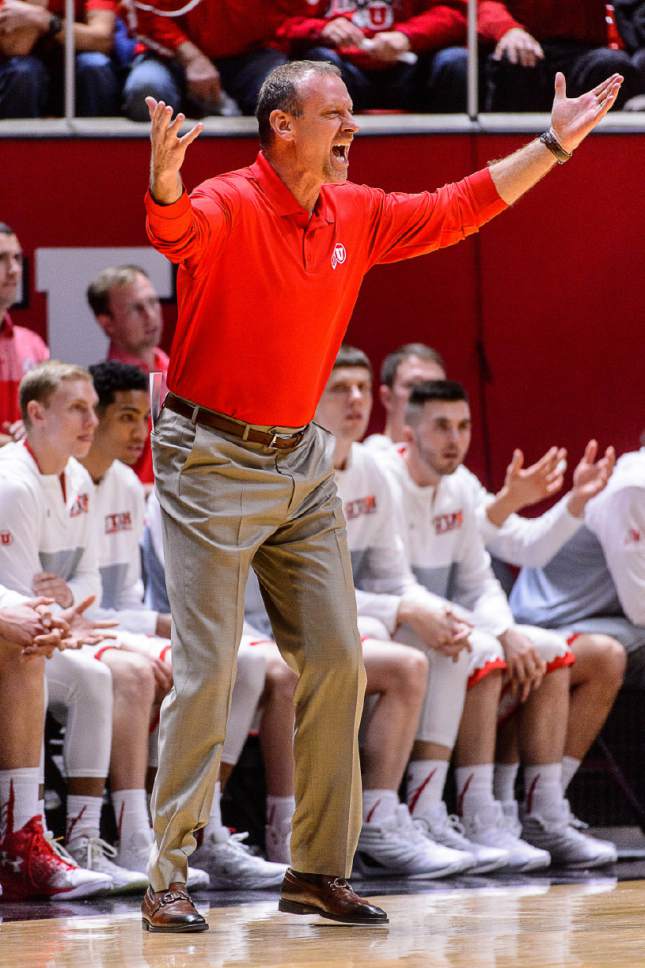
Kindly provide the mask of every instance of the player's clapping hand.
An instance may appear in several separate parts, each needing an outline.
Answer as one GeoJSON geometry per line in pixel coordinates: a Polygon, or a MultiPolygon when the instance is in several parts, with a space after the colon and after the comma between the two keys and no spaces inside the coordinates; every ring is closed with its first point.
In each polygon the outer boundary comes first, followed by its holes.
{"type": "Polygon", "coordinates": [[[79,648],[83,645],[95,645],[107,639],[116,639],[116,633],[110,631],[118,625],[118,621],[108,620],[99,620],[95,621],[86,617],[85,613],[95,601],[95,596],[89,596],[78,604],[64,610],[57,616],[53,617],[53,623],[62,622],[67,630],[60,648],[79,648]]]}
{"type": "Polygon", "coordinates": [[[562,488],[564,472],[566,468],[566,450],[553,446],[538,461],[528,467],[524,467],[524,454],[519,448],[514,451],[512,460],[508,467],[502,492],[508,499],[516,511],[539,502],[558,492],[562,488]]]}
{"type": "Polygon", "coordinates": [[[180,137],[180,131],[186,116],[180,112],[173,121],[173,108],[162,101],[157,101],[152,97],[146,97],[146,101],[151,121],[151,173],[150,184],[152,195],[158,202],[169,203],[176,200],[181,194],[182,189],[179,174],[187,149],[203,130],[203,125],[200,121],[184,135],[180,137]]]}
{"type": "Polygon", "coordinates": [[[507,672],[512,693],[517,696],[520,702],[525,702],[531,692],[540,686],[546,672],[546,665],[536,651],[530,640],[516,629],[511,628],[501,635],[499,639],[502,645],[507,665],[507,672]]]}
{"type": "Polygon", "coordinates": [[[360,47],[364,38],[362,31],[347,18],[343,17],[336,17],[326,23],[322,30],[320,35],[322,40],[327,44],[340,49],[351,47],[360,47]]]}
{"type": "Polygon", "coordinates": [[[581,517],[589,500],[604,490],[613,472],[616,460],[616,455],[613,447],[608,447],[601,459],[596,459],[598,454],[598,444],[596,440],[591,440],[587,445],[583,456],[576,468],[573,477],[573,487],[567,503],[568,511],[575,517],[581,517]]]}
{"type": "Polygon", "coordinates": [[[53,573],[46,572],[42,572],[35,575],[32,584],[32,591],[38,596],[44,596],[52,599],[62,608],[67,608],[72,606],[73,602],[73,594],[68,584],[59,576],[53,573]]]}
{"type": "Polygon", "coordinates": [[[593,89],[577,98],[568,98],[566,94],[566,81],[563,73],[557,72],[555,78],[555,95],[551,117],[551,127],[560,145],[567,151],[572,152],[604,117],[614,104],[624,79],[622,75],[615,73],[593,89]]]}

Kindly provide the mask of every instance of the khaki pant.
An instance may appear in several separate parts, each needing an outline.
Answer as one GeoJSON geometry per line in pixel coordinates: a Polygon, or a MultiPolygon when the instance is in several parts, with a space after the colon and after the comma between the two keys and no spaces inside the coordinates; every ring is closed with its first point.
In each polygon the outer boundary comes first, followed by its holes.
{"type": "Polygon", "coordinates": [[[344,518],[335,487],[331,463],[332,437],[313,424],[297,447],[287,452],[240,441],[163,409],[152,438],[157,489],[163,513],[166,578],[173,619],[172,647],[174,686],[162,705],[159,738],[159,767],[152,800],[155,840],[149,871],[153,890],[164,890],[172,881],[186,882],[188,857],[195,846],[194,831],[207,823],[224,740],[241,634],[246,580],[251,564],[258,575],[277,643],[286,661],[300,676],[295,696],[296,720],[294,741],[296,802],[291,841],[292,865],[298,871],[349,877],[361,822],[361,793],[357,735],[362,709],[365,681],[344,518]]]}

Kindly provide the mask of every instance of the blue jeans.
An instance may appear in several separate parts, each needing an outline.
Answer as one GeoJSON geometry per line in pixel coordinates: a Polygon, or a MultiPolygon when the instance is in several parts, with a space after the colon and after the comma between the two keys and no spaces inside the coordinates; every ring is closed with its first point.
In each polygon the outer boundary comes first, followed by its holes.
{"type": "MultiPolygon", "coordinates": [[[[61,59],[48,63],[33,55],[25,55],[0,60],[0,118],[41,117],[50,107],[50,92],[60,100],[63,80],[61,59]]],[[[86,51],[76,54],[76,113],[83,117],[112,116],[119,113],[119,85],[115,69],[110,58],[103,53],[86,51]]]]}
{"type": "MultiPolygon", "coordinates": [[[[137,121],[148,121],[149,115],[144,99],[148,96],[164,101],[176,109],[198,114],[203,113],[202,106],[191,102],[186,93],[185,74],[183,68],[175,61],[163,60],[150,52],[137,56],[124,86],[124,110],[128,118],[137,121]]],[[[286,57],[278,51],[263,49],[244,55],[213,60],[220,74],[223,88],[238,104],[243,114],[253,115],[260,88],[267,74],[274,68],[286,62],[286,57]]]]}

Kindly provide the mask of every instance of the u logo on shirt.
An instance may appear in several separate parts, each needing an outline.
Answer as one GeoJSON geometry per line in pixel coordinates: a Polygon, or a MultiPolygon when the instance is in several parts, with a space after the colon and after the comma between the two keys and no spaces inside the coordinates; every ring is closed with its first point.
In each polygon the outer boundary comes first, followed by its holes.
{"type": "Polygon", "coordinates": [[[346,249],[342,243],[336,243],[331,260],[331,265],[334,271],[338,264],[343,264],[346,260],[347,256],[346,249]]]}

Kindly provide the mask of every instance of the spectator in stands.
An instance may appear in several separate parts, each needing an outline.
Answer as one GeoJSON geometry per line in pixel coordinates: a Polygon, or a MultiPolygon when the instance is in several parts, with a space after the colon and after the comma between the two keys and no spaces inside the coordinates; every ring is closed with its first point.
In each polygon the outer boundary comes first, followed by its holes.
{"type": "MultiPolygon", "coordinates": [[[[133,366],[112,360],[90,368],[98,398],[97,412],[99,423],[91,449],[83,461],[96,486],[96,511],[99,523],[97,546],[102,585],[101,608],[94,613],[118,621],[119,640],[123,648],[147,656],[156,672],[158,700],[165,696],[171,683],[170,644],[171,623],[167,602],[162,609],[151,609],[144,604],[139,548],[144,528],[144,493],[142,485],[130,468],[139,458],[148,436],[149,404],[145,373],[133,366]]],[[[269,864],[252,854],[223,828],[220,820],[217,833],[221,835],[212,850],[199,849],[195,856],[198,870],[204,865],[213,888],[254,889],[279,885],[285,868],[269,864]]],[[[153,836],[148,815],[144,783],[146,762],[141,756],[127,777],[123,777],[119,788],[112,777],[112,795],[120,839],[117,861],[131,868],[133,860],[144,873],[153,836]],[[127,779],[128,789],[122,788],[127,779]]],[[[246,649],[241,657],[232,702],[229,730],[239,742],[233,762],[239,757],[264,685],[264,658],[246,649]]],[[[191,869],[190,877],[196,887],[200,871],[191,869]]]]}
{"type": "MultiPolygon", "coordinates": [[[[146,272],[138,266],[123,265],[105,268],[88,286],[87,297],[90,306],[99,324],[110,340],[107,360],[115,360],[136,366],[147,374],[157,370],[166,376],[170,359],[159,345],[162,335],[163,323],[159,297],[146,272]]],[[[146,485],[153,481],[152,459],[149,438],[147,438],[142,454],[134,466],[135,472],[146,485]]]]}
{"type": "Polygon", "coordinates": [[[624,107],[629,110],[645,110],[645,0],[614,0],[615,15],[618,32],[624,43],[627,50],[632,56],[632,60],[638,70],[640,80],[639,89],[640,93],[628,100],[624,107]]]}
{"type": "MultiPolygon", "coordinates": [[[[520,516],[520,511],[557,493],[562,488],[564,451],[554,446],[536,463],[524,469],[522,451],[515,451],[502,488],[497,494],[489,493],[472,473],[463,465],[458,472],[469,481],[472,500],[476,503],[479,528],[488,550],[497,561],[516,567],[543,568],[582,526],[586,504],[602,491],[611,475],[615,460],[613,447],[597,460],[597,444],[591,441],[574,471],[572,489],[556,504],[540,517],[530,519],[520,516]]],[[[571,648],[577,660],[571,669],[570,714],[562,768],[563,788],[565,792],[579,765],[603,726],[622,683],[625,666],[624,650],[618,639],[591,630],[574,638],[571,648]]],[[[367,439],[366,446],[382,450],[404,440],[405,410],[411,389],[416,382],[415,370],[420,359],[444,371],[438,352],[425,344],[408,344],[388,355],[382,365],[380,390],[387,414],[386,428],[391,436],[377,434],[367,439]]],[[[538,621],[544,627],[550,623],[538,621]]]]}
{"type": "MultiPolygon", "coordinates": [[[[65,0],[5,0],[0,7],[0,118],[39,117],[47,113],[61,113],[63,86],[63,52],[65,33],[65,0]]],[[[115,30],[116,0],[75,0],[76,18],[74,26],[76,52],[76,113],[81,116],[112,116],[119,113],[119,85],[116,69],[111,57],[115,30]]]]}
{"type": "Polygon", "coordinates": [[[0,445],[7,443],[22,432],[18,394],[19,383],[26,372],[34,366],[48,359],[49,351],[40,337],[30,329],[14,325],[8,311],[17,299],[22,281],[23,260],[21,246],[13,229],[4,223],[0,223],[0,445]]]}
{"type": "MultiPolygon", "coordinates": [[[[301,0],[292,4],[294,15],[285,19],[278,30],[278,39],[293,57],[329,61],[339,68],[356,110],[371,108],[428,110],[422,80],[427,75],[432,53],[464,41],[466,26],[463,4],[428,0],[404,0],[398,3],[379,0],[356,2],[352,0],[339,4],[332,0],[301,0]]],[[[431,85],[433,96],[438,101],[450,96],[450,90],[439,91],[436,85],[431,85]]]]}
{"type": "MultiPolygon", "coordinates": [[[[135,59],[124,89],[124,108],[127,116],[136,121],[150,121],[144,97],[151,96],[195,116],[231,113],[223,102],[224,91],[234,99],[243,114],[253,115],[262,81],[273,68],[286,62],[286,57],[270,44],[281,15],[281,2],[268,3],[263,0],[209,0],[199,4],[180,18],[139,11],[137,33],[147,49],[135,59]]],[[[156,6],[164,12],[177,8],[177,4],[168,0],[158,0],[156,6]]]]}
{"type": "Polygon", "coordinates": [[[486,99],[486,109],[492,111],[543,111],[549,108],[555,73],[562,70],[566,74],[569,96],[579,96],[602,81],[608,73],[619,72],[625,79],[615,106],[621,108],[629,98],[644,91],[638,70],[628,51],[616,48],[622,41],[619,35],[608,36],[605,0],[592,0],[564,5],[555,0],[482,0],[479,6],[479,35],[483,42],[495,45],[487,64],[488,75],[486,99]]]}

